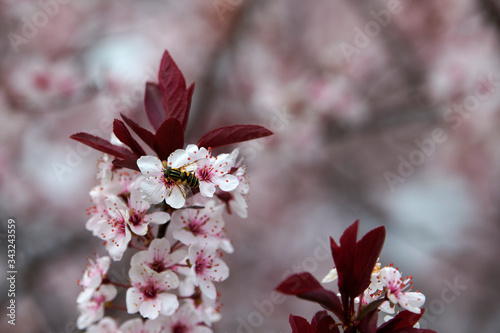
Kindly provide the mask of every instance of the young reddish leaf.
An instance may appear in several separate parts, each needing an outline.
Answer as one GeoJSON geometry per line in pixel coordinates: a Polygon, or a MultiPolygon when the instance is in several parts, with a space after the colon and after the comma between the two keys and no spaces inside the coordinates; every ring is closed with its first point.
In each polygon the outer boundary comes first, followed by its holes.
{"type": "Polygon", "coordinates": [[[127,128],[123,122],[118,119],[114,119],[113,126],[113,132],[116,136],[122,143],[126,145],[138,156],[146,155],[146,154],[142,147],[138,143],[132,136],[127,128]]]}
{"type": "Polygon", "coordinates": [[[146,143],[150,148],[154,150],[154,142],[155,138],[154,134],[142,127],[127,117],[123,114],[121,114],[122,119],[123,119],[128,126],[140,137],[142,141],[146,143]]]}
{"type": "Polygon", "coordinates": [[[304,273],[295,274],[287,278],[276,287],[276,290],[287,295],[294,295],[300,298],[318,303],[326,309],[334,313],[345,324],[345,319],[340,301],[336,294],[331,291],[324,289],[322,285],[308,272],[302,272],[304,273]]]}
{"type": "MultiPolygon", "coordinates": [[[[347,310],[352,308],[351,303],[355,299],[350,295],[355,277],[353,276],[354,270],[354,262],[356,251],[356,242],[358,226],[359,221],[357,220],[345,230],[340,239],[340,245],[337,245],[333,238],[330,238],[332,255],[338,276],[338,284],[340,295],[341,293],[343,307],[347,310]]],[[[352,314],[346,314],[346,316],[350,316],[352,314]]]]}
{"type": "Polygon", "coordinates": [[[147,82],[146,87],[144,101],[145,108],[146,114],[150,122],[156,131],[165,120],[166,120],[167,116],[162,104],[162,95],[159,87],[156,83],[147,82]]]}
{"type": "Polygon", "coordinates": [[[80,142],[95,149],[100,151],[123,159],[130,158],[135,156],[133,152],[125,148],[117,146],[112,144],[108,141],[90,134],[81,132],[71,135],[70,138],[80,142]]]}
{"type": "Polygon", "coordinates": [[[166,160],[171,153],[177,149],[183,148],[184,142],[184,134],[181,123],[175,118],[168,118],[159,128],[155,135],[154,144],[154,149],[161,161],[162,160],[166,160]]]}
{"type": "Polygon", "coordinates": [[[159,73],[159,87],[161,92],[163,105],[167,118],[174,117],[182,124],[187,123],[187,100],[186,96],[187,94],[185,78],[172,58],[169,53],[165,51],[161,61],[159,73]]]}
{"type": "Polygon", "coordinates": [[[329,316],[327,312],[327,311],[322,310],[324,311],[318,311],[314,316],[311,322],[311,325],[314,327],[312,328],[316,328],[319,321],[325,317],[327,317],[329,316]]]}
{"type": "Polygon", "coordinates": [[[122,159],[124,160],[116,159],[112,161],[112,162],[114,166],[122,168],[126,168],[138,171],[140,171],[139,167],[137,165],[137,158],[131,158],[127,159],[122,159]]]}
{"type": "Polygon", "coordinates": [[[361,294],[370,284],[371,275],[374,267],[380,255],[385,239],[385,228],[382,226],[372,230],[368,233],[357,243],[356,250],[355,267],[354,276],[356,280],[353,284],[351,297],[355,297],[361,294]]]}
{"type": "Polygon", "coordinates": [[[316,313],[312,320],[311,325],[312,326],[315,333],[340,333],[334,319],[329,315],[328,315],[326,311],[321,311],[316,313]]]}
{"type": "MultiPolygon", "coordinates": [[[[399,332],[402,330],[407,330],[413,327],[420,319],[423,315],[426,309],[422,309],[421,313],[417,314],[406,310],[400,312],[392,319],[384,323],[377,329],[377,333],[392,333],[399,332]]],[[[431,331],[426,329],[426,332],[433,332],[431,331]]]]}
{"type": "Polygon", "coordinates": [[[359,219],[346,229],[340,239],[340,245],[337,245],[335,241],[331,238],[331,246],[332,254],[338,274],[338,282],[339,290],[342,296],[342,303],[345,309],[351,308],[351,302],[365,290],[369,286],[372,271],[380,254],[385,238],[385,227],[380,227],[371,231],[356,243],[359,219]]]}
{"type": "Polygon", "coordinates": [[[183,126],[184,132],[187,126],[189,114],[192,102],[192,98],[194,91],[195,85],[194,81],[188,88],[186,94],[186,110],[184,114],[184,118],[181,122],[181,123],[183,126]]]}
{"type": "Polygon", "coordinates": [[[378,312],[379,312],[377,308],[375,308],[363,316],[358,325],[358,331],[366,333],[376,333],[377,327],[378,312]]]}
{"type": "Polygon", "coordinates": [[[320,320],[316,329],[316,333],[340,333],[339,329],[334,320],[332,317],[328,316],[320,320]]]}
{"type": "Polygon", "coordinates": [[[265,137],[273,134],[272,132],[261,126],[257,125],[232,125],[215,129],[207,133],[198,141],[197,146],[200,147],[211,147],[213,148],[221,146],[265,137]]]}
{"type": "Polygon", "coordinates": [[[289,320],[292,329],[292,333],[315,333],[313,329],[306,319],[302,317],[298,316],[290,315],[289,320]]]}

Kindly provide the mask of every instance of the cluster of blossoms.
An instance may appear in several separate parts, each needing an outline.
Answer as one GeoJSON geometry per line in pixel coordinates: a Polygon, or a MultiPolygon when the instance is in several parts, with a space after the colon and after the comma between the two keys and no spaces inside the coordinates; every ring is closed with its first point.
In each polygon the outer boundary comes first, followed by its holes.
{"type": "Polygon", "coordinates": [[[223,282],[229,275],[229,268],[222,260],[222,251],[230,253],[234,250],[224,228],[223,212],[233,212],[246,218],[246,198],[249,188],[245,167],[238,158],[239,150],[214,156],[211,148],[266,136],[272,133],[257,125],[236,125],[224,127],[208,132],[196,144],[183,145],[193,85],[186,89],[184,78],[166,51],[160,67],[159,84],[147,83],[145,109],[151,123],[156,131],[155,135],[123,115],[124,122],[115,118],[112,138],[110,142],[86,133],[77,133],[71,137],[105,153],[98,166],[98,185],[90,190],[92,207],[88,209],[89,218],[85,226],[95,236],[103,240],[109,255],[90,260],[79,284],[84,288],[77,299],[80,314],[76,327],[92,332],[167,332],[204,333],[211,332],[211,324],[220,319],[218,296],[214,282],[223,282]],[[135,249],[128,272],[128,284],[113,281],[108,273],[112,261],[121,261],[127,249],[135,249]],[[141,315],[119,325],[114,318],[105,317],[105,308],[124,308],[128,313],[141,315]],[[147,154],[130,133],[125,122],[156,154],[147,154]],[[113,303],[118,293],[117,287],[126,289],[126,307],[113,303]],[[167,228],[172,231],[169,241],[167,228]]]}
{"type": "Polygon", "coordinates": [[[319,303],[326,311],[318,311],[310,323],[304,318],[298,316],[290,315],[289,320],[293,333],[338,333],[342,332],[377,333],[431,333],[435,331],[419,328],[418,322],[425,311],[421,308],[425,301],[425,297],[421,292],[412,292],[412,276],[403,279],[401,273],[391,265],[381,268],[381,264],[377,261],[385,239],[385,230],[383,226],[371,231],[357,242],[358,220],[343,233],[338,245],[331,237],[331,250],[335,266],[321,282],[325,283],[338,280],[339,294],[326,289],[310,274],[306,272],[292,275],[283,281],[276,289],[282,293],[319,303]],[[383,324],[376,326],[379,312],[395,315],[394,317],[386,315],[383,324]],[[400,306],[404,310],[396,312],[396,305],[400,306]],[[332,313],[338,318],[337,322],[327,311],[332,313]]]}

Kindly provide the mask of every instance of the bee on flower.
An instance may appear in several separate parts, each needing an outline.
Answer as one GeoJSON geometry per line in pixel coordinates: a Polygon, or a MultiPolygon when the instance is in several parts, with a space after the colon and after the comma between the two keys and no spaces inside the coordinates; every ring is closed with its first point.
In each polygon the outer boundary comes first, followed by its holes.
{"type": "Polygon", "coordinates": [[[173,208],[178,209],[183,207],[190,192],[190,185],[195,185],[199,186],[200,193],[206,197],[212,197],[215,192],[216,188],[226,191],[232,191],[237,187],[239,182],[237,177],[228,173],[235,164],[230,154],[222,154],[214,158],[206,148],[199,148],[195,145],[187,145],[186,150],[178,149],[168,156],[166,161],[162,162],[159,158],[152,156],[143,156],[137,160],[137,164],[142,173],[146,177],[139,187],[144,198],[154,204],[164,201],[173,208]]]}

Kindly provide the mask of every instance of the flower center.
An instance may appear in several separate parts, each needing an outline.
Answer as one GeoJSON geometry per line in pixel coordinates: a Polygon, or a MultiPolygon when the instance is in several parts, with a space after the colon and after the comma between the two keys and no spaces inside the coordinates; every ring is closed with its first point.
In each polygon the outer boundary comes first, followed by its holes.
{"type": "Polygon", "coordinates": [[[149,265],[150,268],[159,273],[165,271],[165,267],[164,262],[159,260],[155,260],[154,262],[149,265]]]}
{"type": "Polygon", "coordinates": [[[197,260],[196,264],[195,269],[197,275],[203,275],[204,271],[212,267],[212,260],[208,258],[202,258],[204,259],[197,260]]]}
{"type": "Polygon", "coordinates": [[[158,291],[158,290],[155,285],[151,284],[148,284],[142,291],[143,294],[149,299],[155,299],[157,295],[158,291]]]}
{"type": "Polygon", "coordinates": [[[204,166],[204,167],[198,170],[197,172],[197,176],[199,179],[200,180],[205,181],[209,181],[213,176],[212,168],[208,167],[209,166],[204,166]]]}
{"type": "Polygon", "coordinates": [[[143,218],[142,214],[140,214],[134,213],[130,216],[129,221],[132,225],[137,226],[142,224],[143,218]]]}

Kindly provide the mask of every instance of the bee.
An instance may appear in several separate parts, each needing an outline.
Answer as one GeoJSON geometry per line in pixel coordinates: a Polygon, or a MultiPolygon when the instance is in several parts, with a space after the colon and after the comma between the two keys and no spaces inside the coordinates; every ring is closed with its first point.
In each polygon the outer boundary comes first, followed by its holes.
{"type": "Polygon", "coordinates": [[[199,180],[196,176],[193,171],[185,171],[181,168],[178,168],[166,167],[164,174],[165,178],[175,182],[180,182],[185,185],[191,188],[195,188],[199,186],[199,180]]]}

